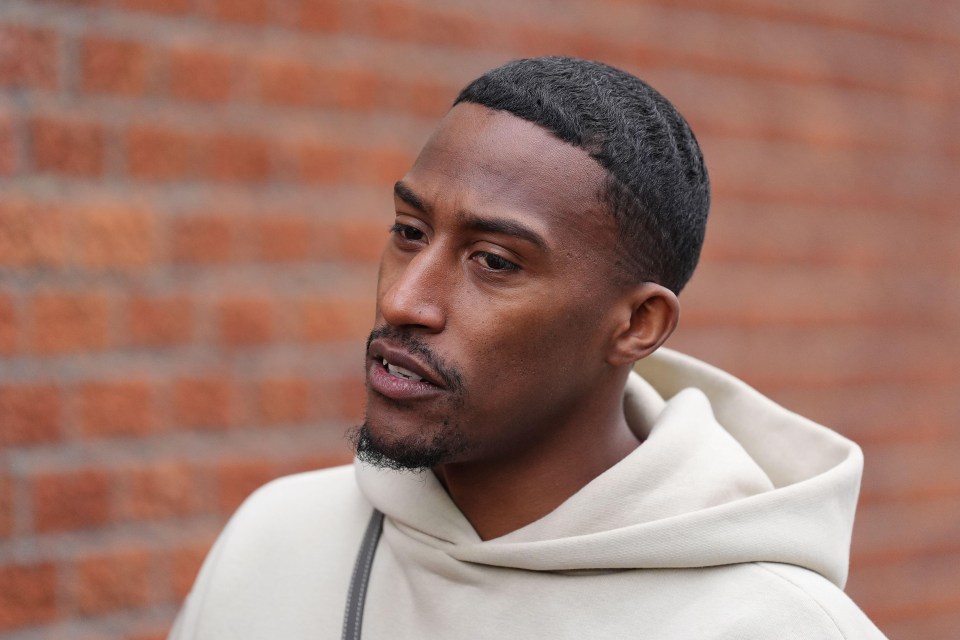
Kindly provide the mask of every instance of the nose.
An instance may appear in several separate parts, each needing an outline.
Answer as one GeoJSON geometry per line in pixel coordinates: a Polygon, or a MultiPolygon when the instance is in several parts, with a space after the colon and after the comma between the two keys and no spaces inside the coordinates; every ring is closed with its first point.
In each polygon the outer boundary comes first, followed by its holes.
{"type": "Polygon", "coordinates": [[[396,327],[415,327],[435,333],[440,331],[444,328],[446,316],[440,298],[444,289],[444,269],[431,250],[422,250],[410,260],[402,264],[391,263],[387,260],[381,265],[380,284],[379,311],[385,322],[396,327]]]}

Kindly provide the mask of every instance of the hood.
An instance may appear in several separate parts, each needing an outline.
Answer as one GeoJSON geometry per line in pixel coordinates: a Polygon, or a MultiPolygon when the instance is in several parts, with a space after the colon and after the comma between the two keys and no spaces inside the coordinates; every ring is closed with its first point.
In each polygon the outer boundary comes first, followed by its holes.
{"type": "Polygon", "coordinates": [[[431,472],[415,473],[375,469],[359,462],[356,466],[358,482],[363,493],[401,532],[458,560],[492,566],[541,571],[692,568],[761,561],[795,564],[815,571],[842,588],[846,580],[852,527],[862,468],[862,455],[857,445],[822,426],[786,410],[736,378],[695,359],[665,348],[636,364],[625,389],[624,406],[629,425],[644,441],[637,449],[541,519],[502,537],[482,541],[431,472]]]}

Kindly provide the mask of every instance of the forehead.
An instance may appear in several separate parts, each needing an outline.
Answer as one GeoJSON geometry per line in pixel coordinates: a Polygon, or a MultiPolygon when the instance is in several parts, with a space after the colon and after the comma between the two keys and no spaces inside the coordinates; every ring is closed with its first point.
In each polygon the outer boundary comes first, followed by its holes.
{"type": "Polygon", "coordinates": [[[461,103],[452,109],[443,119],[403,181],[430,204],[433,210],[484,212],[504,216],[515,215],[549,239],[555,240],[572,227],[598,236],[613,232],[612,217],[604,211],[598,197],[607,173],[586,151],[560,140],[539,126],[508,113],[469,103],[461,103]]]}

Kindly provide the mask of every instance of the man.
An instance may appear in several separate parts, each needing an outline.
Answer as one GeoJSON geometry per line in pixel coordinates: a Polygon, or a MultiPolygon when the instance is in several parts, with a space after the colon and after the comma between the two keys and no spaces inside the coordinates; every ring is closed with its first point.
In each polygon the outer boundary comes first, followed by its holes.
{"type": "Polygon", "coordinates": [[[477,79],[462,92],[395,191],[396,215],[380,266],[376,321],[366,352],[368,397],[365,423],[356,431],[357,465],[281,479],[258,491],[236,514],[211,552],[171,636],[175,638],[713,638],[882,638],[880,633],[842,592],[862,458],[855,444],[778,406],[727,374],[660,347],[678,324],[678,294],[698,261],[709,203],[709,182],[696,139],[673,105],[640,80],[605,65],[566,57],[512,62],[477,79]]]}

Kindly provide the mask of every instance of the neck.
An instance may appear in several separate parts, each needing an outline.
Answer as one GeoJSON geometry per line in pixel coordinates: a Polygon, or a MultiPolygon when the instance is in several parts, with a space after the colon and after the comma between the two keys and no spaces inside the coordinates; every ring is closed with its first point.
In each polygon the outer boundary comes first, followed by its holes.
{"type": "Polygon", "coordinates": [[[621,460],[639,445],[639,441],[630,429],[622,412],[622,384],[611,401],[605,403],[608,409],[598,415],[595,411],[587,420],[580,411],[581,417],[550,431],[550,437],[511,455],[475,461],[444,464],[433,469],[453,500],[483,540],[499,537],[531,523],[548,514],[588,483],[621,460]]]}

